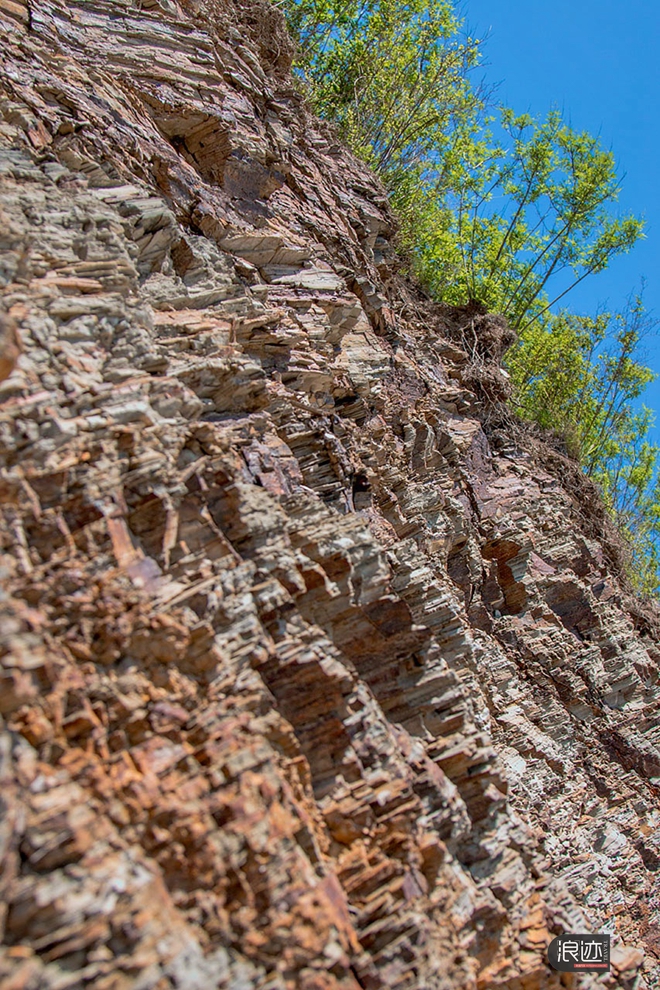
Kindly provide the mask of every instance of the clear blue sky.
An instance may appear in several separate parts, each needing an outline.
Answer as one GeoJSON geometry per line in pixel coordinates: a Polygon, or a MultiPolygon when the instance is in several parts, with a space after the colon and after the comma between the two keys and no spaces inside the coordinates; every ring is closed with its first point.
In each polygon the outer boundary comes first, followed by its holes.
{"type": "MultiPolygon", "coordinates": [[[[660,0],[472,0],[464,0],[460,5],[469,34],[485,39],[483,51],[486,64],[481,73],[488,85],[498,84],[497,98],[517,111],[543,115],[553,106],[558,106],[575,129],[598,135],[603,146],[612,150],[625,177],[619,204],[620,210],[646,216],[646,238],[628,254],[613,261],[608,271],[587,280],[563,301],[576,311],[593,312],[601,302],[614,309],[622,308],[630,291],[638,287],[642,275],[646,278],[645,304],[660,318],[660,51],[660,0]]],[[[660,374],[660,335],[645,342],[645,356],[647,364],[660,374]]],[[[660,379],[650,386],[643,401],[656,411],[656,423],[660,428],[660,379]]]]}

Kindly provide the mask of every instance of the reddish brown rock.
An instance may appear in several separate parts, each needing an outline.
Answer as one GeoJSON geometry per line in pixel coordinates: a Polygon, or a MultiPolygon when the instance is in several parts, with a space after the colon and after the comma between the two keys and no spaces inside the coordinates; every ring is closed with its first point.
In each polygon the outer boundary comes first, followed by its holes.
{"type": "Polygon", "coordinates": [[[395,278],[390,243],[394,227],[381,187],[308,112],[288,73],[292,50],[278,11],[264,3],[82,2],[0,0],[0,282],[3,308],[22,343],[20,358],[3,344],[0,388],[2,597],[1,666],[0,983],[14,990],[169,990],[357,990],[538,990],[569,985],[546,962],[547,942],[560,931],[612,931],[615,948],[611,987],[657,983],[660,909],[657,897],[660,625],[656,610],[630,598],[597,494],[576,468],[502,415],[509,386],[498,362],[513,336],[500,318],[430,305],[395,278]]]}

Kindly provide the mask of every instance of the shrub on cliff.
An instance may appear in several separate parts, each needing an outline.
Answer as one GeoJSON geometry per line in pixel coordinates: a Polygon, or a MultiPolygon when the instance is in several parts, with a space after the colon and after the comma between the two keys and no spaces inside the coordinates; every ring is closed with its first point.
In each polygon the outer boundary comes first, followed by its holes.
{"type": "Polygon", "coordinates": [[[412,249],[422,280],[437,297],[460,305],[472,299],[505,316],[512,327],[522,333],[589,275],[604,270],[613,257],[630,249],[642,234],[642,221],[631,215],[619,217],[611,212],[620,187],[613,155],[601,148],[594,137],[571,129],[555,109],[541,123],[527,114],[517,116],[505,107],[499,112],[499,140],[487,130],[463,123],[457,129],[441,169],[427,168],[418,181],[412,249]]]}
{"type": "Polygon", "coordinates": [[[616,313],[602,312],[595,318],[576,315],[567,311],[534,321],[509,360],[509,369],[516,383],[516,402],[523,415],[564,436],[574,457],[579,460],[590,477],[599,477],[613,458],[619,456],[621,445],[628,436],[637,401],[655,376],[638,358],[639,343],[654,329],[656,322],[646,313],[640,295],[630,299],[625,311],[616,313]]]}
{"type": "Polygon", "coordinates": [[[285,0],[289,24],[299,41],[298,69],[317,111],[337,124],[341,135],[383,178],[402,223],[402,237],[419,277],[435,297],[461,305],[473,300],[505,315],[515,329],[522,329],[592,273],[601,272],[615,255],[628,250],[642,234],[642,222],[634,216],[617,217],[611,213],[620,188],[614,157],[589,134],[574,131],[554,109],[543,122],[502,107],[496,117],[485,118],[484,96],[471,85],[471,72],[480,62],[480,41],[460,34],[461,23],[447,0],[285,0]],[[488,127],[497,122],[498,139],[488,127]]]}
{"type": "Polygon", "coordinates": [[[479,64],[480,42],[464,35],[449,0],[284,0],[289,26],[299,41],[298,72],[318,113],[335,121],[344,140],[381,175],[400,221],[402,246],[412,268],[434,298],[459,305],[475,302],[504,315],[520,339],[507,358],[518,413],[561,435],[569,450],[596,481],[633,554],[632,578],[642,590],[656,592],[659,584],[657,546],[660,541],[660,491],[656,479],[656,462],[660,449],[649,442],[650,412],[636,410],[639,397],[654,375],[635,357],[646,318],[640,300],[632,302],[625,313],[583,317],[551,309],[589,275],[603,271],[615,256],[629,250],[642,235],[643,222],[633,215],[617,216],[613,210],[620,188],[614,157],[590,134],[573,130],[554,109],[541,121],[503,107],[487,118],[484,96],[471,85],[471,71],[479,64]]]}
{"type": "Polygon", "coordinates": [[[479,52],[477,40],[459,37],[459,23],[450,0],[286,0],[285,10],[290,28],[299,43],[298,72],[308,85],[310,100],[319,114],[335,121],[344,140],[385,178],[391,189],[403,172],[433,159],[447,134],[453,132],[460,122],[473,117],[482,102],[468,82],[468,71],[477,64],[479,52]]]}
{"type": "Polygon", "coordinates": [[[599,486],[608,507],[631,551],[630,575],[639,590],[657,594],[660,534],[660,487],[656,467],[660,448],[648,439],[654,415],[638,403],[646,387],[656,376],[639,358],[640,343],[658,324],[644,309],[641,295],[631,297],[622,313],[601,312],[594,318],[563,311],[555,315],[547,314],[530,325],[509,357],[509,370],[515,383],[515,403],[519,414],[561,437],[570,453],[599,486]]]}

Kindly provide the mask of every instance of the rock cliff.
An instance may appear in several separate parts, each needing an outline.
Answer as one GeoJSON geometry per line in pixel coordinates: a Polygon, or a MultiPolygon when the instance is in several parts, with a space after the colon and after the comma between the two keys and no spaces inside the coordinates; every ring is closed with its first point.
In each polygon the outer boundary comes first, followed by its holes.
{"type": "Polygon", "coordinates": [[[509,384],[499,362],[512,334],[498,317],[433,306],[397,274],[393,223],[382,188],[307,109],[290,76],[292,48],[277,9],[256,0],[0,0],[0,375],[2,566],[0,793],[0,981],[5,990],[290,990],[522,990],[595,984],[595,977],[562,978],[546,965],[546,945],[563,930],[612,932],[614,966],[605,986],[652,988],[660,981],[659,618],[625,589],[598,497],[573,464],[514,424],[504,408],[509,384]]]}

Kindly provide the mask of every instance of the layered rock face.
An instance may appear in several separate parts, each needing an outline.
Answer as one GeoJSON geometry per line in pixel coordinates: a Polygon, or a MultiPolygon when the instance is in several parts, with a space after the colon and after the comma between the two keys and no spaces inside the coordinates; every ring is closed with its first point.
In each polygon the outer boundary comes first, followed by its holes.
{"type": "Polygon", "coordinates": [[[509,384],[499,362],[511,333],[496,317],[432,307],[396,275],[388,204],[377,183],[306,110],[290,76],[291,45],[275,7],[196,0],[0,0],[0,285],[3,591],[1,645],[1,982],[7,990],[214,990],[525,989],[594,985],[596,977],[561,977],[546,965],[546,945],[561,931],[612,932],[614,970],[599,986],[654,987],[660,978],[658,618],[627,595],[613,572],[601,508],[574,465],[529,443],[503,412],[509,384]]]}

